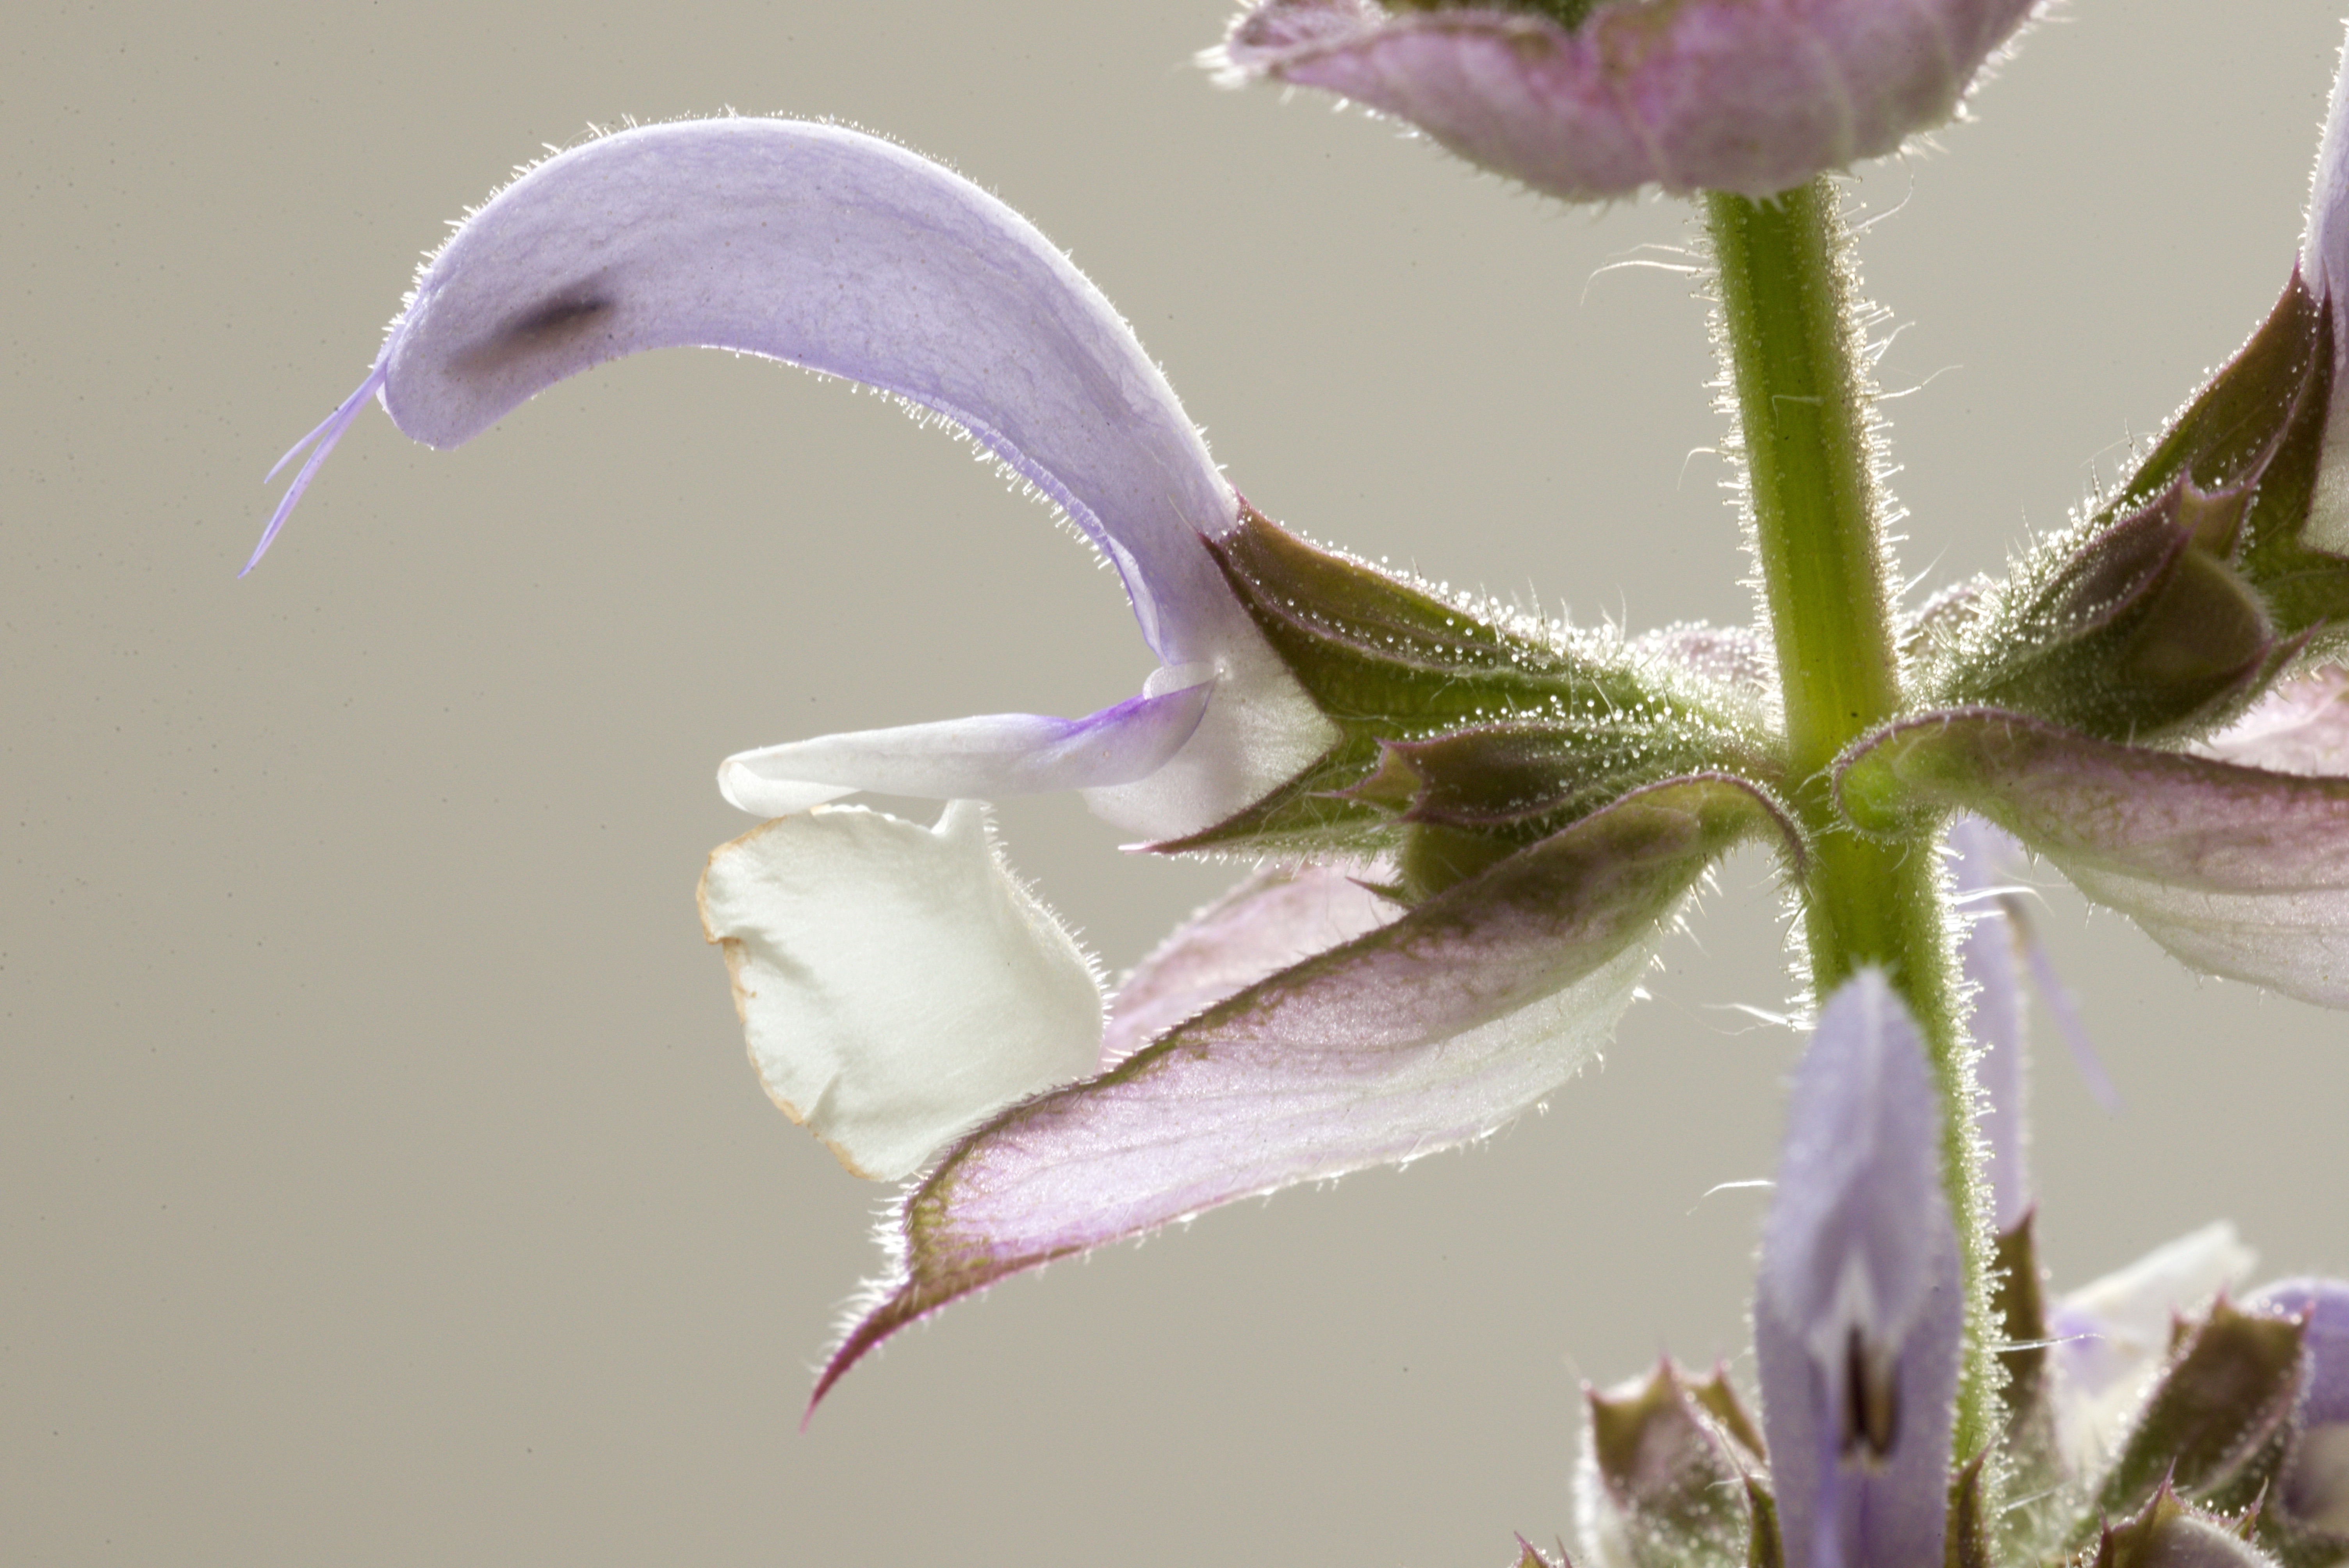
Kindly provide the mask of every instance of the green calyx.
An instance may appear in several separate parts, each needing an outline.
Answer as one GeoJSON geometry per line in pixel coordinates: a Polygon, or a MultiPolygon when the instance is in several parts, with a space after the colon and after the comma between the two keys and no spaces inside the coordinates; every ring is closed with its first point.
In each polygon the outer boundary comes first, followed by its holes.
{"type": "Polygon", "coordinates": [[[2206,733],[2240,710],[2298,655],[2339,645],[2349,624],[2349,562],[2304,542],[2332,392],[2332,334],[2329,317],[2296,276],[2261,328],[2178,417],[2127,482],[2090,517],[2030,552],[2002,582],[1926,616],[1916,638],[1932,705],[2002,707],[2106,739],[2141,740],[2206,733]]]}
{"type": "Polygon", "coordinates": [[[1340,742],[1302,776],[1238,816],[1168,850],[1284,843],[1395,855],[1402,869],[1401,895],[1416,902],[1644,786],[1691,773],[1724,773],[1771,783],[1779,769],[1749,699],[1607,635],[1577,631],[1398,577],[1301,541],[1250,511],[1236,529],[1210,547],[1229,584],[1282,661],[1341,733],[1340,742]]]}
{"type": "Polygon", "coordinates": [[[2096,1514],[2105,1520],[2136,1513],[2166,1490],[2213,1510],[2240,1511],[2258,1501],[2274,1487],[2292,1432],[2292,1418],[2302,1376],[2303,1330],[2295,1320],[2241,1314],[2221,1301],[2200,1325],[2182,1328],[2170,1367],[2152,1393],[2096,1495],[2096,1514]]]}
{"type": "Polygon", "coordinates": [[[2135,1517],[2120,1525],[2101,1532],[2092,1568],[2274,1568],[2275,1560],[2252,1544],[2245,1528],[2247,1521],[2214,1515],[2183,1501],[2166,1486],[2135,1517]]]}
{"type": "MultiPolygon", "coordinates": [[[[2050,1341],[2044,1280],[2036,1250],[2033,1217],[2028,1213],[2013,1228],[1996,1237],[1991,1310],[2005,1348],[1999,1356],[2007,1377],[2004,1394],[2004,1425],[1996,1447],[2004,1466],[2010,1501],[1995,1521],[1973,1520],[1972,1529],[1997,1547],[1988,1554],[2002,1562],[2038,1562],[2058,1546],[2072,1518],[2066,1504],[2076,1501],[2062,1453],[2056,1408],[2057,1391],[2049,1356],[2050,1341]]],[[[1957,1530],[1962,1499],[1952,1497],[1952,1532],[1957,1530]]]]}
{"type": "Polygon", "coordinates": [[[2230,561],[2257,486],[2246,483],[2207,493],[2182,476],[2146,507],[2100,530],[2070,553],[2044,552],[2017,572],[1975,624],[1935,694],[1943,705],[1992,707],[2044,718],[2102,739],[2147,739],[2207,724],[2233,708],[2279,667],[2288,648],[2257,592],[2230,561]]]}

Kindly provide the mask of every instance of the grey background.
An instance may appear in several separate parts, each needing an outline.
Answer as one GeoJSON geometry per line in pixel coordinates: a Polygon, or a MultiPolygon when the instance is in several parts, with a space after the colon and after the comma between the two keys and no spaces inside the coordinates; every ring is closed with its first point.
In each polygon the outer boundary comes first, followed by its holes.
{"type": "MultiPolygon", "coordinates": [[[[898,6],[466,4],[17,7],[6,34],[0,659],[0,1559],[21,1563],[1501,1563],[1509,1534],[1565,1532],[1578,1380],[1738,1352],[1759,1195],[1705,1189],[1768,1173],[1791,1038],[1723,1007],[1783,1002],[1776,913],[1758,860],[1735,861],[1598,1068],[1486,1147],[1235,1209],[967,1303],[856,1372],[802,1436],[798,1412],[882,1200],[771,1111],[752,1078],[691,892],[705,851],[743,828],[709,783],[726,752],[816,731],[1008,708],[1079,713],[1129,694],[1148,664],[1110,578],[960,449],[874,400],[761,362],[681,353],[620,364],[543,397],[463,452],[432,455],[367,414],[261,572],[233,580],[271,501],[259,473],[362,374],[419,253],[518,163],[598,122],[735,108],[846,118],[950,160],[1036,219],[1128,314],[1251,499],[1309,533],[1591,617],[1744,619],[1744,564],[1717,481],[1702,314],[1682,275],[1604,265],[1685,235],[1677,203],[1564,211],[1312,98],[1216,92],[1187,61],[1223,25],[1224,5],[898,6]]],[[[2340,29],[2328,5],[2076,0],[1929,150],[1863,171],[1868,284],[1912,325],[1882,362],[1895,419],[1912,570],[1946,581],[2059,521],[2260,319],[2286,276],[2340,29]]],[[[2209,1217],[2232,1215],[2277,1269],[2349,1269],[2340,1127],[2349,1066],[2341,1018],[2191,976],[2058,888],[2044,923],[2129,1105],[2106,1118],[2052,1050],[2041,1062],[2038,1167],[2053,1264],[2075,1283],[2209,1217]]],[[[1135,861],[1068,800],[1004,809],[1014,859],[1117,967],[1230,873],[1135,861]]]]}

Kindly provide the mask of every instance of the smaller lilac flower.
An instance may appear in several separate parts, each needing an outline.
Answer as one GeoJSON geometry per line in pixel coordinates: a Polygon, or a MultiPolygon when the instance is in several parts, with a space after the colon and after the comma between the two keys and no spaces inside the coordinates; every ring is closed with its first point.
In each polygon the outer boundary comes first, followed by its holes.
{"type": "Polygon", "coordinates": [[[1941,1185],[1939,1094],[1913,1020],[1879,973],[1864,970],[1829,998],[1795,1076],[1776,1189],[1764,1230],[1753,1320],[1777,1513],[1789,1568],[1857,1568],[1941,1563],[1955,1399],[1966,1306],[1961,1252],[1941,1185]]]}
{"type": "Polygon", "coordinates": [[[1896,150],[1907,138],[1948,121],[1983,67],[2034,8],[2031,0],[1608,0],[1589,4],[1376,4],[1371,0],[1264,0],[1236,20],[1224,44],[1206,57],[1228,83],[1268,79],[1322,88],[1414,124],[1465,160],[1569,201],[1622,197],[1651,184],[1678,193],[1710,188],[1760,198],[1799,184],[1816,173],[1896,150]]]}

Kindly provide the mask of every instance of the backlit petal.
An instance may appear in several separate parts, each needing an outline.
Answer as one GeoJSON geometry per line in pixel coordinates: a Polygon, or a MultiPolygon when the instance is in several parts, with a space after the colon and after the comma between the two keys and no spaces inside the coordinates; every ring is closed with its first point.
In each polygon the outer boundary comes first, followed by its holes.
{"type": "Polygon", "coordinates": [[[727,118],[640,128],[584,144],[535,167],[472,215],[428,266],[369,378],[402,430],[435,447],[460,444],[544,387],[612,359],[657,346],[703,346],[766,356],[876,387],[944,417],[1051,500],[1118,569],[1146,640],[1165,665],[1204,665],[1217,676],[1209,714],[1159,778],[1123,785],[1114,820],[1163,838],[1216,822],[1288,779],[1329,746],[1332,734],[1235,602],[1202,542],[1234,524],[1238,504],[1166,382],[1109,303],[1034,226],[970,182],[895,145],[835,126],[727,118]]]}
{"type": "Polygon", "coordinates": [[[1212,675],[1194,665],[1206,678],[1155,695],[1144,695],[1077,721],[1030,715],[995,715],[886,729],[832,735],[735,755],[720,765],[720,792],[731,805],[763,817],[784,815],[860,789],[937,799],[985,799],[1132,783],[1158,770],[1196,731],[1215,688],[1212,675]]]}
{"type": "Polygon", "coordinates": [[[771,1099],[825,1141],[854,1173],[885,1181],[909,1175],[955,1136],[1002,1103],[1091,1072],[1098,1057],[1102,1012],[1099,985],[1088,956],[1002,863],[981,805],[957,800],[932,830],[860,808],[834,808],[772,821],[713,851],[699,891],[706,935],[724,948],[752,1060],[771,1099]]]}

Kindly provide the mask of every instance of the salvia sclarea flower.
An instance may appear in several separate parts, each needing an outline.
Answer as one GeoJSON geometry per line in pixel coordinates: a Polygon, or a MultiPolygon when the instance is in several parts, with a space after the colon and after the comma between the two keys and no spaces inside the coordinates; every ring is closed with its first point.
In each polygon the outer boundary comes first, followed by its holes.
{"type": "MultiPolygon", "coordinates": [[[[481,207],[428,265],[365,381],[323,426],[263,545],[371,396],[413,437],[454,446],[563,377],[644,348],[695,344],[762,355],[877,387],[955,425],[1047,497],[1115,567],[1157,667],[1136,696],[1080,719],[1001,714],[770,746],[726,760],[720,789],[768,823],[713,854],[701,895],[708,935],[725,948],[754,1062],[771,1095],[864,1175],[906,1177],[893,1270],[826,1369],[820,1391],[898,1326],[1005,1275],[1252,1194],[1450,1146],[1487,1133],[1572,1077],[1629,1004],[1660,935],[1713,860],[1749,838],[1774,844],[1797,883],[1808,858],[1763,638],[1687,627],[1637,639],[1572,630],[1381,573],[1279,530],[1230,490],[1163,377],[1108,303],[1031,225],[970,183],[898,147],[836,127],[737,119],[636,129],[556,155],[481,207]],[[1069,789],[1154,848],[1260,856],[1264,868],[1178,930],[1107,999],[1092,960],[1004,863],[979,801],[1037,789],[1069,789]],[[836,802],[866,789],[947,802],[929,827],[836,802]]],[[[2329,505],[2343,176],[2334,116],[2302,264],[2271,323],[2188,408],[2111,502],[1992,583],[1936,601],[1914,623],[1910,712],[1857,742],[1833,769],[1838,830],[1917,832],[1963,809],[1993,820],[2194,966],[2333,1006],[2349,1002],[2349,687],[2325,665],[2349,608],[2349,561],[2329,505]]],[[[2008,24],[1970,12],[1982,45],[1945,71],[1945,108],[2008,24]]],[[[1694,5],[1642,7],[1656,21],[1729,14],[1694,5]]]]}
{"type": "Polygon", "coordinates": [[[1236,19],[1224,44],[1203,57],[1228,83],[1270,80],[1319,88],[1414,125],[1462,158],[1551,195],[1576,201],[1628,196],[1647,186],[1682,194],[1704,188],[1762,198],[1800,184],[1816,174],[1889,152],[1958,114],[1968,88],[2036,7],[2032,0],[1263,0],[1236,19]]]}
{"type": "Polygon", "coordinates": [[[1764,1233],[1752,1315],[1762,1415],[1757,1425],[1723,1372],[1699,1382],[1666,1360],[1651,1378],[1588,1395],[1577,1503],[1588,1568],[1850,1568],[1942,1563],[1950,1513],[1952,1422],[1967,1310],[1959,1240],[1942,1187],[1940,1093],[1913,1020],[1880,973],[1867,969],[1841,986],[1822,1010],[1791,1084],[1782,1152],[1764,1233]]]}
{"type": "Polygon", "coordinates": [[[725,761],[722,792],[770,822],[714,853],[701,888],[707,934],[725,948],[753,1060],[771,1095],[860,1173],[889,1180],[930,1168],[905,1202],[898,1272],[832,1364],[825,1383],[895,1326],[1000,1276],[1247,1195],[1445,1147],[1485,1134],[1570,1078],[1611,1030],[1674,913],[1714,859],[1757,835],[1799,863],[1804,845],[1780,804],[1753,637],[1688,630],[1631,641],[1553,626],[1385,575],[1283,532],[1231,491],[1160,374],[1105,300],[1035,229],[974,185],[894,145],[836,127],[732,118],[640,129],[587,142],[530,170],[475,213],[429,263],[364,384],[330,417],[263,541],[265,548],[343,428],[376,395],[405,432],[450,447],[559,378],[645,347],[698,344],[762,355],[875,386],[951,421],[1053,501],[1116,567],[1158,667],[1140,696],[1082,719],[997,715],[767,747],[725,761]],[[1092,960],[1002,861],[980,800],[1067,788],[1158,848],[1258,853],[1268,865],[1173,934],[1105,1003],[1092,960]],[[948,801],[935,827],[833,802],[862,789],[948,801]]]}

